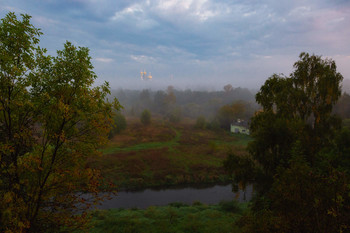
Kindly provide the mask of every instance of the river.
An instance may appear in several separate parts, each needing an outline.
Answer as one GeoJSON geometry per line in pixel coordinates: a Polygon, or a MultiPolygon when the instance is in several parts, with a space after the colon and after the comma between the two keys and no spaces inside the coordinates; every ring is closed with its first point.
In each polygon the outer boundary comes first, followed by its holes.
{"type": "Polygon", "coordinates": [[[117,195],[111,197],[111,199],[103,201],[97,208],[99,209],[122,208],[137,208],[144,209],[150,206],[163,206],[175,202],[179,202],[187,204],[191,204],[196,201],[206,204],[216,204],[222,201],[227,201],[234,200],[236,196],[239,202],[249,201],[252,197],[253,188],[251,185],[247,187],[245,192],[240,190],[237,196],[234,192],[233,194],[231,185],[217,185],[209,187],[184,187],[161,189],[147,189],[139,191],[121,191],[117,193],[117,195]]]}

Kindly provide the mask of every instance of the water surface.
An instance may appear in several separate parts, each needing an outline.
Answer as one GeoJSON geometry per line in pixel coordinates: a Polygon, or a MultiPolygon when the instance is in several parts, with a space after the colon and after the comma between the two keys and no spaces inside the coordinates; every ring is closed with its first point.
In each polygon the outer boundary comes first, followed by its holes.
{"type": "Polygon", "coordinates": [[[240,202],[249,201],[252,196],[252,186],[247,186],[245,193],[241,190],[237,193],[233,193],[231,185],[214,185],[216,186],[202,188],[194,187],[177,188],[157,189],[147,189],[140,191],[123,191],[119,192],[109,200],[105,200],[100,206],[97,206],[98,209],[123,208],[139,208],[144,209],[150,206],[160,206],[175,202],[179,202],[189,204],[191,204],[196,201],[206,204],[217,204],[221,201],[228,201],[236,199],[240,202]]]}

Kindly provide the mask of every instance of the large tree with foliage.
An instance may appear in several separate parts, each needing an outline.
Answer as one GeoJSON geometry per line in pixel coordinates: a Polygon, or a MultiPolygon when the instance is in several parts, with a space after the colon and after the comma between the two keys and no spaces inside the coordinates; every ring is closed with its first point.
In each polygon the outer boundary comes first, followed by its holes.
{"type": "Polygon", "coordinates": [[[229,129],[231,123],[235,122],[236,121],[241,118],[245,119],[248,118],[248,107],[249,109],[248,103],[246,103],[242,101],[236,101],[236,102],[222,106],[218,111],[217,116],[216,116],[222,128],[229,129]]]}
{"type": "Polygon", "coordinates": [[[289,77],[274,75],[267,80],[255,97],[258,103],[262,106],[262,110],[256,113],[251,122],[251,135],[254,139],[248,146],[249,156],[241,157],[231,154],[224,164],[233,176],[235,183],[244,186],[251,182],[255,183],[257,194],[253,203],[252,212],[241,220],[247,232],[341,232],[349,228],[350,216],[349,176],[350,168],[349,164],[350,140],[349,133],[340,129],[341,125],[340,119],[332,114],[332,109],[341,94],[340,84],[343,77],[336,70],[336,65],[334,61],[305,53],[300,53],[300,60],[294,64],[295,71],[289,77]]]}
{"type": "Polygon", "coordinates": [[[68,41],[64,46],[63,50],[57,51],[57,57],[45,55],[46,50],[38,47],[39,37],[42,33],[30,23],[30,15],[21,15],[22,19],[18,19],[14,13],[9,13],[0,21],[0,232],[56,232],[82,227],[86,221],[85,210],[100,198],[97,194],[99,190],[99,173],[85,166],[86,157],[97,155],[99,146],[105,141],[111,126],[112,111],[114,107],[119,108],[117,101],[109,103],[104,100],[109,91],[108,84],[98,87],[92,87],[96,76],[92,70],[91,60],[88,48],[76,47],[68,41]],[[86,200],[81,195],[82,191],[92,193],[93,200],[86,200]]]}

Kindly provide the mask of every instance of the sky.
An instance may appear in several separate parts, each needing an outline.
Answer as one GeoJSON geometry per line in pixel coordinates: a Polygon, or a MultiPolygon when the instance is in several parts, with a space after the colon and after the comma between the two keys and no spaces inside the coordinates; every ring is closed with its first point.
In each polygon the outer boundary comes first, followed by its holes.
{"type": "Polygon", "coordinates": [[[32,24],[44,33],[40,38],[40,46],[47,48],[49,54],[55,55],[57,50],[62,49],[65,42],[69,41],[76,45],[89,48],[94,70],[98,77],[96,85],[108,81],[113,89],[123,88],[134,89],[145,88],[160,89],[172,84],[177,89],[197,89],[218,90],[227,84],[237,87],[257,89],[274,73],[289,75],[293,70],[293,65],[302,51],[334,59],[339,71],[346,79],[350,79],[350,0],[173,0],[0,0],[0,18],[4,17],[10,10],[18,14],[25,13],[32,16],[32,24]],[[152,72],[152,81],[141,81],[140,71],[152,72]]]}

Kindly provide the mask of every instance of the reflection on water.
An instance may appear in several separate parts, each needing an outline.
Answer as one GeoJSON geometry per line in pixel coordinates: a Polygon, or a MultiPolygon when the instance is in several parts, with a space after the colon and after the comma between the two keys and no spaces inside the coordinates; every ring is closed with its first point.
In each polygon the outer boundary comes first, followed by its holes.
{"type": "Polygon", "coordinates": [[[180,202],[188,204],[191,204],[196,201],[207,204],[216,204],[222,201],[227,201],[234,200],[236,196],[239,202],[249,201],[252,197],[253,188],[251,185],[246,188],[245,193],[241,190],[236,194],[232,192],[232,188],[231,185],[215,185],[215,186],[203,188],[204,187],[197,188],[189,187],[178,189],[180,188],[158,189],[159,190],[151,189],[147,189],[140,191],[123,191],[119,192],[109,200],[105,200],[100,206],[97,206],[98,209],[123,208],[139,208],[144,209],[150,206],[160,206],[175,202],[180,202]]]}

